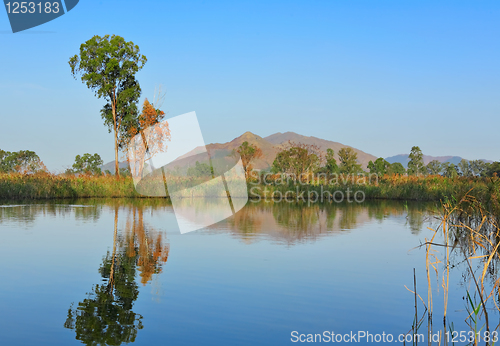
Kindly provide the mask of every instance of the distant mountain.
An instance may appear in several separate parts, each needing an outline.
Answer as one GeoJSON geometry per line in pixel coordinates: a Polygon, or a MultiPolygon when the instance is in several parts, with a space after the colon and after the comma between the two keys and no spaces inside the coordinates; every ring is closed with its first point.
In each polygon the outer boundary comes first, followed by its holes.
{"type": "MultiPolygon", "coordinates": [[[[212,158],[217,157],[222,157],[230,155],[232,151],[238,148],[245,141],[260,148],[263,154],[261,158],[252,163],[255,169],[270,169],[278,152],[287,145],[288,141],[313,145],[318,146],[323,155],[326,155],[326,151],[329,147],[334,150],[338,161],[337,153],[341,148],[346,147],[352,148],[358,155],[358,162],[366,169],[368,162],[377,158],[360,150],[343,144],[314,137],[303,136],[292,132],[281,133],[277,133],[264,138],[250,132],[247,132],[242,135],[229,142],[208,144],[206,147],[212,158]]],[[[200,157],[195,154],[199,154],[202,148],[196,148],[178,159],[182,159],[182,165],[186,165],[193,166],[200,157]]]]}
{"type": "MultiPolygon", "coordinates": [[[[423,155],[423,160],[425,165],[434,160],[436,160],[442,163],[448,162],[452,163],[456,165],[462,160],[462,157],[456,156],[440,156],[436,157],[427,155],[423,155]]],[[[405,168],[406,168],[409,161],[409,154],[401,154],[396,156],[388,157],[386,159],[390,164],[397,162],[401,163],[405,168]]],[[[490,163],[494,161],[489,160],[482,160],[485,162],[489,162],[490,163]]]]}

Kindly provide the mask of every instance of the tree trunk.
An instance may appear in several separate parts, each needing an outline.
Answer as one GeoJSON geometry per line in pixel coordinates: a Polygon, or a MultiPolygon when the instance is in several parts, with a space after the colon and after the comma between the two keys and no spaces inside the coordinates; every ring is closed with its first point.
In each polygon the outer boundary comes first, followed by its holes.
{"type": "Polygon", "coordinates": [[[118,154],[118,147],[117,130],[115,126],[115,166],[116,178],[119,179],[120,175],[119,169],[118,154]]]}
{"type": "Polygon", "coordinates": [[[116,100],[115,98],[112,102],[113,121],[114,123],[114,131],[115,139],[114,137],[115,145],[115,176],[118,180],[120,176],[118,158],[118,131],[117,127],[116,110],[116,100]]]}

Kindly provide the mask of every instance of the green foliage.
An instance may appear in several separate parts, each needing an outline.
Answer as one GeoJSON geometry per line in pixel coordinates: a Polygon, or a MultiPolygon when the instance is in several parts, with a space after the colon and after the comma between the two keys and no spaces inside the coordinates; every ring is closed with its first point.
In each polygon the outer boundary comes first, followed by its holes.
{"type": "Polygon", "coordinates": [[[441,172],[443,168],[443,165],[437,160],[432,160],[432,161],[428,163],[426,167],[427,169],[428,174],[433,175],[439,175],[441,172]]]}
{"type": "Polygon", "coordinates": [[[243,166],[247,180],[252,167],[252,161],[261,157],[262,157],[262,153],[261,149],[254,145],[250,144],[246,141],[245,141],[231,154],[235,155],[237,152],[241,158],[243,166]]]}
{"type": "Polygon", "coordinates": [[[75,79],[77,75],[81,75],[81,80],[87,87],[93,91],[98,98],[104,98],[107,102],[101,110],[101,115],[110,132],[114,131],[115,139],[115,163],[118,168],[118,147],[125,145],[123,138],[127,138],[130,127],[137,123],[137,103],[141,93],[141,89],[134,75],[142,69],[147,60],[145,56],[140,54],[139,47],[132,42],[126,42],[122,37],[114,35],[101,37],[96,35],[81,45],[79,55],[74,55],[69,61],[71,72],[75,79]]]}
{"type": "Polygon", "coordinates": [[[327,173],[331,174],[338,173],[339,173],[339,168],[337,164],[337,162],[334,156],[334,151],[328,147],[326,157],[325,156],[326,161],[326,165],[325,166],[327,173]]]}
{"type": "Polygon", "coordinates": [[[346,147],[340,149],[338,153],[339,158],[340,162],[340,173],[351,174],[362,172],[361,166],[357,160],[357,153],[351,148],[346,147]]]}
{"type": "Polygon", "coordinates": [[[458,166],[450,162],[447,162],[443,164],[443,176],[450,178],[455,178],[458,176],[459,176],[458,166]]]}
{"type": "Polygon", "coordinates": [[[500,176],[500,162],[494,162],[488,166],[487,170],[487,174],[489,177],[493,177],[496,173],[497,176],[500,176]]]}
{"type": "Polygon", "coordinates": [[[89,154],[90,153],[86,153],[82,156],[78,155],[75,158],[75,163],[72,165],[72,169],[67,172],[70,173],[81,173],[93,175],[98,175],[102,174],[101,169],[98,167],[104,163],[101,158],[97,153],[93,155],[89,154]]]}
{"type": "Polygon", "coordinates": [[[272,168],[272,172],[277,173],[289,173],[293,174],[297,177],[304,173],[317,171],[320,165],[320,156],[317,152],[316,147],[302,144],[296,144],[292,143],[290,147],[279,152],[274,160],[272,168]]]}
{"type": "Polygon", "coordinates": [[[11,152],[0,150],[0,173],[14,173],[31,174],[43,171],[47,171],[43,163],[39,157],[35,152],[27,150],[22,150],[18,152],[11,152]]]}
{"type": "Polygon", "coordinates": [[[484,176],[487,174],[487,170],[488,166],[487,165],[484,161],[480,160],[473,160],[471,161],[470,162],[470,168],[475,176],[484,176]]]}
{"type": "Polygon", "coordinates": [[[213,168],[208,164],[204,163],[201,163],[197,161],[196,160],[195,167],[189,167],[187,171],[187,175],[190,177],[194,177],[198,178],[203,177],[207,177],[211,178],[214,174],[213,168]]]}
{"type": "Polygon", "coordinates": [[[375,173],[379,175],[380,176],[391,173],[391,164],[384,159],[384,158],[381,157],[377,159],[376,158],[375,162],[369,161],[368,166],[369,171],[370,169],[370,173],[375,173]]]}
{"type": "Polygon", "coordinates": [[[0,172],[5,173],[10,172],[11,170],[11,165],[8,159],[9,157],[12,153],[7,151],[1,150],[0,148],[0,172]]]}
{"type": "Polygon", "coordinates": [[[469,161],[465,159],[462,159],[458,165],[459,168],[462,176],[471,176],[474,174],[471,166],[469,161]]]}
{"type": "Polygon", "coordinates": [[[391,174],[398,174],[402,175],[406,174],[406,170],[403,165],[399,162],[394,162],[396,163],[391,164],[390,170],[391,172],[391,174]]]}
{"type": "Polygon", "coordinates": [[[426,174],[427,170],[425,166],[424,167],[423,156],[421,149],[417,146],[413,146],[415,147],[412,147],[411,152],[409,155],[408,170],[407,169],[408,175],[413,175],[426,174]]]}

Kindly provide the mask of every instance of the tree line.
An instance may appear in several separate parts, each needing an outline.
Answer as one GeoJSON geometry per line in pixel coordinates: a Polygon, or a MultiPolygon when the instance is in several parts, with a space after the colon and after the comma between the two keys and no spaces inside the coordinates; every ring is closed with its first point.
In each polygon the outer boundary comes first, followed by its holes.
{"type": "Polygon", "coordinates": [[[423,154],[421,150],[418,146],[413,146],[410,152],[407,173],[409,175],[441,175],[446,177],[453,178],[460,176],[471,177],[475,176],[482,177],[491,177],[495,175],[500,175],[500,162],[488,163],[482,160],[470,160],[462,159],[458,165],[451,162],[446,162],[442,163],[437,160],[432,160],[426,165],[424,165],[423,154]]]}
{"type": "MultiPolygon", "coordinates": [[[[396,174],[413,176],[422,175],[440,175],[452,178],[460,176],[473,177],[471,176],[488,177],[500,174],[500,162],[487,163],[481,160],[468,161],[464,159],[457,165],[450,162],[442,163],[434,159],[425,166],[421,149],[417,145],[411,148],[407,170],[400,162],[390,163],[382,157],[368,163],[366,172],[358,161],[357,154],[352,148],[348,147],[341,148],[337,154],[339,163],[336,159],[334,150],[329,148],[324,156],[319,146],[301,143],[296,143],[289,141],[279,150],[270,169],[271,173],[280,174],[278,173],[292,174],[298,177],[302,174],[309,173],[342,174],[358,174],[363,173],[378,174],[379,176],[396,174]]],[[[240,154],[244,168],[248,178],[254,162],[262,156],[261,150],[255,145],[244,142],[234,151],[240,154]]]]}

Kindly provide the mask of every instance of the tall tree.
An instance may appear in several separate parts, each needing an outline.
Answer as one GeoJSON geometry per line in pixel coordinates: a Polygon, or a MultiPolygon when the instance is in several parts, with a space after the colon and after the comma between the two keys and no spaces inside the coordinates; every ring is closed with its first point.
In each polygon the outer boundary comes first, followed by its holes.
{"type": "Polygon", "coordinates": [[[469,161],[465,159],[462,159],[458,165],[459,168],[462,175],[465,176],[472,176],[473,174],[473,172],[469,161]]]}
{"type": "Polygon", "coordinates": [[[486,172],[487,167],[486,163],[482,160],[472,160],[474,161],[470,161],[470,167],[474,175],[479,176],[484,176],[486,172]]]}
{"type": "Polygon", "coordinates": [[[326,164],[325,166],[328,173],[331,174],[338,173],[339,171],[338,165],[334,155],[334,150],[329,148],[328,147],[325,159],[326,160],[326,164]]]}
{"type": "Polygon", "coordinates": [[[459,174],[458,170],[458,166],[450,162],[445,162],[443,165],[443,176],[450,178],[454,178],[458,176],[459,174]]]}
{"type": "Polygon", "coordinates": [[[429,162],[426,167],[429,175],[436,175],[440,174],[443,168],[443,167],[440,161],[436,160],[433,160],[429,162]]]}
{"type": "Polygon", "coordinates": [[[408,175],[412,175],[425,174],[427,170],[426,169],[424,165],[423,159],[423,155],[421,149],[417,146],[413,146],[409,155],[408,170],[408,175]]]}
{"type": "Polygon", "coordinates": [[[245,173],[247,180],[253,167],[252,164],[253,161],[263,156],[261,149],[254,144],[250,144],[245,140],[233,153],[237,153],[240,155],[245,173]]]}
{"type": "Polygon", "coordinates": [[[357,153],[351,148],[346,147],[340,149],[338,153],[340,164],[340,172],[349,174],[352,173],[357,173],[362,171],[361,166],[357,161],[357,153]]]}
{"type": "Polygon", "coordinates": [[[69,62],[71,72],[75,79],[79,75],[88,88],[92,90],[98,98],[104,98],[107,102],[101,110],[101,115],[110,132],[114,131],[115,155],[115,171],[119,178],[118,153],[122,135],[127,136],[127,128],[136,122],[137,112],[137,102],[140,96],[141,90],[135,74],[142,69],[147,60],[145,56],[140,54],[139,47],[132,42],[126,42],[122,37],[114,35],[101,37],[96,35],[80,46],[80,53],[70,58],[69,62]]]}

